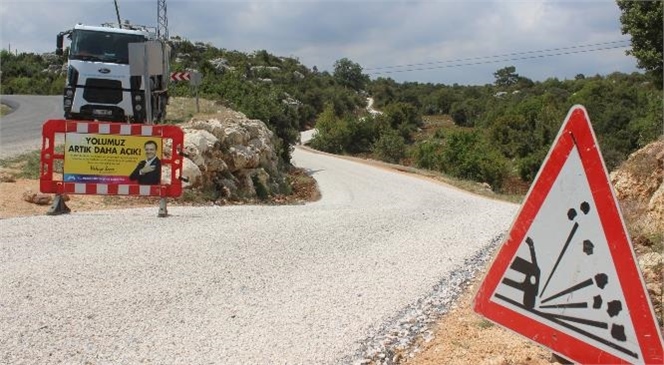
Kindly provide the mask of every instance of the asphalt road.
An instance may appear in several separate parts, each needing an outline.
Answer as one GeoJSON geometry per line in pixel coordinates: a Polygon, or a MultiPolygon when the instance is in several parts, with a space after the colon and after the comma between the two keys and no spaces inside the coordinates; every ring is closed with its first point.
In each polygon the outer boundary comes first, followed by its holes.
{"type": "Polygon", "coordinates": [[[434,182],[297,148],[293,158],[295,165],[308,169],[318,183],[323,197],[316,203],[294,206],[171,207],[169,218],[157,218],[157,208],[77,213],[64,216],[40,216],[0,220],[0,364],[92,363],[97,364],[335,364],[353,362],[367,338],[376,335],[384,322],[427,294],[437,284],[507,229],[517,206],[482,198],[434,182]]]}
{"type": "Polygon", "coordinates": [[[0,158],[6,157],[41,148],[41,140],[42,126],[45,120],[51,119],[62,118],[63,114],[62,105],[62,96],[9,95],[0,95],[0,102],[7,105],[15,109],[13,112],[0,118],[0,158]]]}

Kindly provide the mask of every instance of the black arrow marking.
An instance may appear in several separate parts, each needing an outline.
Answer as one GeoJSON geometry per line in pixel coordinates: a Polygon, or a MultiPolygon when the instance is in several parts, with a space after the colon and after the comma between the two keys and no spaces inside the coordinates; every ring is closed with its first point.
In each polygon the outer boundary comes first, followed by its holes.
{"type": "Polygon", "coordinates": [[[571,322],[574,322],[586,325],[604,329],[608,329],[608,323],[602,322],[586,319],[568,316],[558,314],[548,313],[542,313],[542,316],[549,319],[554,318],[571,322]]]}
{"type": "Polygon", "coordinates": [[[541,301],[542,305],[543,304],[554,299],[570,293],[575,291],[593,285],[593,281],[592,279],[588,279],[584,281],[571,287],[560,292],[552,296],[541,301]]]}
{"type": "Polygon", "coordinates": [[[538,308],[586,308],[588,307],[588,303],[584,302],[582,303],[567,303],[563,304],[547,305],[543,305],[538,308]]]}
{"type": "MultiPolygon", "coordinates": [[[[496,298],[522,309],[535,315],[541,317],[584,336],[617,350],[635,359],[639,359],[639,355],[636,353],[618,344],[614,343],[609,339],[605,339],[584,330],[557,318],[537,310],[525,307],[524,305],[516,301],[497,293],[493,294],[496,298]]],[[[615,331],[619,338],[619,327],[615,331]]],[[[537,320],[532,318],[531,318],[533,320],[537,320]]]]}
{"type": "Polygon", "coordinates": [[[559,264],[569,245],[575,233],[579,226],[579,225],[576,221],[574,225],[570,232],[561,252],[560,253],[552,270],[548,277],[546,282],[540,294],[540,298],[542,297],[549,283],[559,264]]]}

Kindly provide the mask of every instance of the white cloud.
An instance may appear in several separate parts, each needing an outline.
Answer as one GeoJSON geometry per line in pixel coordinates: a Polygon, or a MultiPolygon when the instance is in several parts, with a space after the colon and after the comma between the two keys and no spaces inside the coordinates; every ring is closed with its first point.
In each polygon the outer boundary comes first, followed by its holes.
{"type": "MultiPolygon", "coordinates": [[[[422,64],[408,69],[439,67],[435,69],[396,73],[385,75],[400,81],[412,81],[472,84],[493,82],[493,71],[512,64],[521,75],[537,80],[543,80],[549,77],[569,78],[579,73],[588,74],[635,71],[636,60],[625,55],[623,49],[517,60],[450,68],[452,64],[477,63],[482,60],[446,63],[440,62],[606,42],[629,39],[620,33],[619,12],[617,5],[612,0],[574,1],[525,0],[521,1],[389,1],[367,0],[362,1],[326,0],[223,1],[219,0],[192,1],[168,0],[169,28],[171,35],[180,35],[190,40],[210,43],[220,48],[248,52],[264,49],[277,55],[296,57],[307,66],[330,70],[335,61],[345,56],[368,69],[395,65],[422,64]]],[[[11,41],[12,47],[24,51],[48,52],[54,49],[55,35],[79,22],[94,24],[115,21],[115,10],[110,0],[47,1],[43,0],[4,0],[0,5],[0,39],[5,49],[11,41]]],[[[121,16],[135,23],[155,26],[156,21],[156,0],[118,0],[121,16]]]]}

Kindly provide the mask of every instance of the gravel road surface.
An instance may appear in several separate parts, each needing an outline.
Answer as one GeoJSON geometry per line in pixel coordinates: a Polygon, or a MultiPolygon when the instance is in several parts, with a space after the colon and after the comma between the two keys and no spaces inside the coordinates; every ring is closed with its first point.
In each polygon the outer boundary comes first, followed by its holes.
{"type": "Polygon", "coordinates": [[[65,216],[41,216],[0,220],[0,364],[125,364],[144,363],[167,364],[330,364],[353,363],[362,358],[368,344],[387,329],[385,324],[429,294],[434,287],[460,284],[440,279],[452,277],[508,227],[518,206],[474,196],[430,181],[296,148],[293,162],[311,171],[323,193],[321,201],[299,206],[169,207],[170,218],[156,218],[157,208],[77,213],[65,216]]]}
{"type": "Polygon", "coordinates": [[[15,110],[11,113],[0,118],[0,158],[2,158],[41,148],[41,141],[42,125],[45,120],[52,119],[62,118],[63,114],[62,107],[62,96],[13,95],[0,95],[0,102],[9,106],[15,110]]]}

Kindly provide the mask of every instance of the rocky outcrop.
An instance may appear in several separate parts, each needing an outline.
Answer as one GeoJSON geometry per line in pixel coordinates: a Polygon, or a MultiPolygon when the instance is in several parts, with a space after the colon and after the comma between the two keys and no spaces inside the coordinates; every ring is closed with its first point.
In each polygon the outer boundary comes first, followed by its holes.
{"type": "Polygon", "coordinates": [[[260,71],[278,71],[282,70],[278,67],[274,66],[253,66],[249,69],[251,69],[251,71],[259,72],[260,71]]]}
{"type": "Polygon", "coordinates": [[[275,146],[276,137],[262,121],[247,118],[244,114],[222,107],[215,116],[202,119],[195,118],[180,126],[185,133],[184,144],[185,159],[182,176],[189,180],[184,186],[212,193],[215,199],[228,199],[232,200],[257,197],[261,198],[269,195],[283,193],[286,186],[285,175],[279,168],[279,160],[275,146]]]}
{"type": "Polygon", "coordinates": [[[610,174],[611,180],[616,192],[617,197],[623,204],[623,210],[638,209],[640,224],[655,232],[664,232],[664,139],[660,139],[631,154],[626,162],[610,174]]]}
{"type": "Polygon", "coordinates": [[[664,137],[631,154],[628,159],[616,170],[610,174],[611,180],[616,192],[617,197],[620,202],[622,212],[629,228],[638,261],[654,310],[660,326],[664,326],[664,306],[662,302],[662,291],[664,275],[664,258],[661,248],[663,244],[661,234],[664,230],[664,137]]]}
{"type": "Polygon", "coordinates": [[[42,73],[51,74],[66,74],[67,67],[66,65],[58,64],[50,64],[46,69],[42,70],[42,73]]]}
{"type": "Polygon", "coordinates": [[[231,66],[228,61],[224,58],[217,58],[210,60],[210,64],[218,71],[223,72],[227,70],[231,71],[235,71],[235,67],[231,66]]]}

